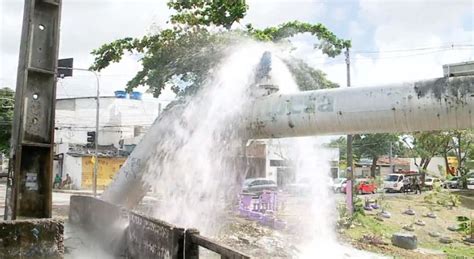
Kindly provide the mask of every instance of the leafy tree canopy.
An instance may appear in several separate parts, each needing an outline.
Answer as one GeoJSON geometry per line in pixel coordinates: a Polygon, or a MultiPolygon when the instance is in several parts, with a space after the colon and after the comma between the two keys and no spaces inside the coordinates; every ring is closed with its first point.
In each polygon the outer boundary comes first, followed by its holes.
{"type": "MultiPolygon", "coordinates": [[[[159,96],[163,88],[169,84],[177,94],[182,90],[176,82],[186,82],[189,86],[183,94],[189,94],[198,89],[213,67],[222,60],[228,47],[239,43],[245,37],[260,41],[282,42],[299,33],[309,33],[315,36],[320,42],[314,47],[321,49],[327,56],[333,57],[340,54],[344,48],[351,46],[349,41],[338,38],[322,24],[312,24],[295,21],[263,29],[256,29],[250,24],[242,28],[231,29],[233,25],[245,17],[248,7],[243,0],[228,1],[224,0],[209,1],[203,0],[192,0],[188,1],[169,1],[168,6],[177,12],[169,18],[173,28],[161,30],[158,34],[148,35],[141,38],[124,38],[105,44],[91,53],[96,57],[91,69],[99,71],[115,62],[119,62],[126,52],[140,54],[143,67],[127,85],[127,91],[141,85],[146,85],[155,96],[159,96]]],[[[324,73],[309,66],[300,60],[293,59],[286,62],[302,90],[309,90],[336,86],[325,78],[324,73]]]]}
{"type": "Polygon", "coordinates": [[[0,88],[0,153],[8,153],[10,148],[10,143],[12,123],[14,108],[14,92],[9,88],[0,88]]]}

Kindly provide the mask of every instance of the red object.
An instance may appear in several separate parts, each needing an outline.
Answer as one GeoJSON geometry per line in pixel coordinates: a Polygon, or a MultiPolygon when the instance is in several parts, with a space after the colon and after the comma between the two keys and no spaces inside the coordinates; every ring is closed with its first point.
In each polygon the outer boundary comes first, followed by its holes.
{"type": "Polygon", "coordinates": [[[356,188],[357,188],[358,193],[364,194],[365,193],[375,193],[377,189],[376,183],[365,180],[363,180],[358,183],[356,188]]]}

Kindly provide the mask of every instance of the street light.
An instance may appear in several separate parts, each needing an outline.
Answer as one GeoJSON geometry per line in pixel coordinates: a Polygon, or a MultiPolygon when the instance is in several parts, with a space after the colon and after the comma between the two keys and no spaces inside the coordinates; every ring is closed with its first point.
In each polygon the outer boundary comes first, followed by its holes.
{"type": "Polygon", "coordinates": [[[93,181],[92,186],[93,184],[93,194],[95,198],[97,195],[97,182],[98,160],[98,148],[99,126],[99,117],[100,101],[99,96],[100,98],[100,85],[99,74],[95,71],[94,71],[87,69],[82,68],[62,67],[58,67],[58,69],[69,70],[84,71],[93,73],[96,78],[97,85],[96,86],[96,124],[95,143],[94,162],[93,181]]]}

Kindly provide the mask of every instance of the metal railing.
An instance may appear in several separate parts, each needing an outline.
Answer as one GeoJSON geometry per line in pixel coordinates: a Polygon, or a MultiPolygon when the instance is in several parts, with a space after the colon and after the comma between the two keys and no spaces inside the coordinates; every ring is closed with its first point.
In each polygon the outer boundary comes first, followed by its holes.
{"type": "Polygon", "coordinates": [[[199,258],[199,247],[202,247],[220,255],[222,259],[250,259],[251,257],[247,255],[229,247],[225,245],[217,243],[217,242],[209,238],[200,235],[198,230],[192,229],[187,229],[185,232],[185,254],[184,258],[189,259],[195,259],[199,258]]]}

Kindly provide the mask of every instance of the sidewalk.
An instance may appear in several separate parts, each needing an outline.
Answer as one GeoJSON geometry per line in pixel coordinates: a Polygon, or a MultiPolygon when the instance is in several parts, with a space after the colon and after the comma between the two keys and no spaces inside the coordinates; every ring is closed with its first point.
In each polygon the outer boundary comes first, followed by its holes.
{"type": "MultiPolygon", "coordinates": [[[[86,190],[81,190],[63,189],[53,189],[53,192],[60,193],[64,193],[76,195],[88,195],[93,196],[93,192],[92,190],[84,189],[86,190]]],[[[101,195],[103,191],[104,190],[97,190],[97,195],[101,195]]]]}

